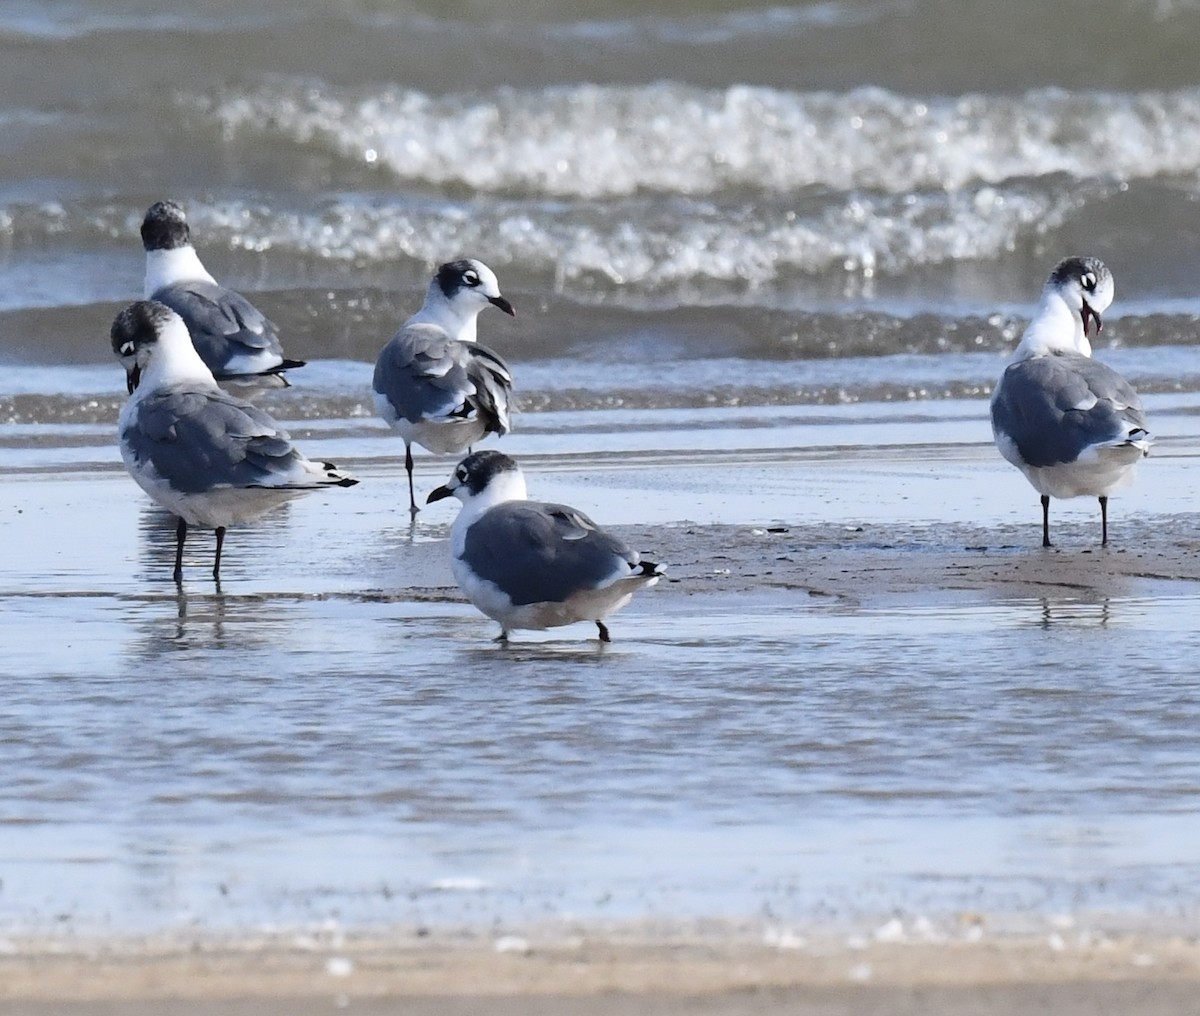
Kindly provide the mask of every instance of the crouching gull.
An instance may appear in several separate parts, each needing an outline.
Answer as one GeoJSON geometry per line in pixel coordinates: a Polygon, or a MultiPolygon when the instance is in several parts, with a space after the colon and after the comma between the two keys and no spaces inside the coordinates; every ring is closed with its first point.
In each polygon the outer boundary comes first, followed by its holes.
{"type": "Polygon", "coordinates": [[[202,263],[190,240],[190,231],[183,207],[172,201],[160,201],[148,208],[140,230],[146,255],[143,297],[169,306],[184,320],[196,348],[217,381],[288,384],[281,371],[304,366],[306,361],[285,359],[275,325],[241,295],[218,284],[202,263]]]}
{"type": "Polygon", "coordinates": [[[404,440],[412,517],[419,511],[414,494],[412,446],[415,442],[435,454],[459,454],[490,433],[505,434],[511,429],[512,375],[501,356],[476,341],[477,315],[491,305],[515,316],[513,305],[501,295],[495,274],[477,259],[462,259],[442,264],[429,284],[422,308],[410,317],[379,354],[372,379],[376,411],[404,440]]]}
{"type": "Polygon", "coordinates": [[[1047,281],[1039,305],[992,397],[991,412],[994,439],[1003,457],[1021,470],[1041,496],[1043,514],[1043,547],[1049,547],[1049,498],[1097,496],[1101,510],[1101,545],[1107,545],[1107,509],[1109,492],[1131,481],[1135,464],[1148,453],[1152,441],[1138,394],[1118,373],[1091,358],[1089,324],[1094,319],[1098,335],[1102,326],[1101,315],[1111,303],[1114,291],[1113,278],[1107,267],[1095,257],[1070,257],[1059,263],[1047,281]]]}
{"type": "Polygon", "coordinates": [[[597,625],[601,642],[611,641],[604,618],[625,606],[637,590],[656,584],[664,568],[645,560],[573,507],[527,500],[525,480],[516,462],[504,453],[485,450],[470,454],[458,464],[449,482],[428,495],[427,504],[453,495],[463,503],[451,530],[452,566],[457,583],[475,607],[502,625],[498,641],[506,641],[510,629],[543,629],[588,620],[597,625]]]}
{"type": "Polygon", "coordinates": [[[265,412],[219,388],[213,376],[193,346],[183,320],[165,304],[140,300],[120,311],[111,328],[113,352],[130,364],[131,395],[118,417],[121,456],[132,477],[151,498],[178,517],[174,580],[181,583],[184,546],[188,525],[216,529],[216,549],[212,578],[219,581],[221,555],[226,527],[257,518],[286,501],[322,488],[351,486],[359,482],[329,463],[310,461],[294,448],[287,433],[265,412]]]}

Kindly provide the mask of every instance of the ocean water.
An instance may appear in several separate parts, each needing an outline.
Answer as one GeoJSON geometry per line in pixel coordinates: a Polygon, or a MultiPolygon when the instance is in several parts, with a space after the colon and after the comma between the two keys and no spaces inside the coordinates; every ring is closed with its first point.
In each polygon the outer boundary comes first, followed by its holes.
{"type": "MultiPolygon", "coordinates": [[[[1193,0],[831,1],[787,6],[702,0],[510,4],[310,0],[262,6],[203,0],[175,9],[141,0],[0,0],[0,464],[17,484],[0,508],[12,551],[0,565],[6,691],[0,726],[0,928],[46,928],[65,912],[82,928],[137,930],[180,922],[493,920],[552,915],[854,914],[896,907],[1133,910],[1194,917],[1195,790],[1194,599],[1056,599],[860,612],[767,599],[739,611],[720,601],[658,615],[649,599],[628,611],[621,648],[605,657],[554,637],[498,659],[463,605],[371,599],[404,544],[383,494],[349,513],[367,549],[364,579],[345,534],[324,548],[323,508],[294,506],[279,522],[312,542],[289,543],[268,527],[231,546],[231,563],[271,565],[252,543],[326,553],[313,573],[179,598],[156,579],[161,554],[119,469],[112,429],[125,389],[106,336],[116,310],[141,294],[140,217],[156,199],[181,200],[205,265],[279,323],[288,354],[311,362],[262,402],[318,453],[400,491],[395,444],[373,416],[366,386],[377,350],[418,303],[432,268],[452,256],[478,256],[495,270],[519,317],[483,316],[479,334],[514,365],[522,411],[508,449],[576,482],[600,521],[758,523],[751,494],[719,499],[705,483],[706,452],[770,498],[765,515],[944,523],[948,508],[884,500],[893,457],[909,463],[914,496],[931,497],[919,448],[935,447],[979,523],[1037,522],[1033,494],[989,452],[986,399],[1052,266],[1067,253],[1098,254],[1115,272],[1116,297],[1095,350],[1146,393],[1165,468],[1186,468],[1197,442],[1200,227],[1200,4],[1193,0]],[[834,459],[848,449],[882,479],[873,487],[823,480],[815,507],[772,472],[772,459],[834,459]],[[610,489],[588,466],[627,458],[633,474],[610,489]],[[640,496],[659,482],[656,455],[671,464],[677,484],[640,496]]],[[[1190,512],[1190,489],[1164,480],[1117,500],[1139,519],[1190,512]]]]}

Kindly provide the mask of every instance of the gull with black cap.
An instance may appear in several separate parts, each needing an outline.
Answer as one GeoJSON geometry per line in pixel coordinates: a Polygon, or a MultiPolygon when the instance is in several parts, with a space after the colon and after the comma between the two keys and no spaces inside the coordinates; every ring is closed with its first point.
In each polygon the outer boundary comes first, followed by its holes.
{"type": "Polygon", "coordinates": [[[1148,453],[1152,441],[1139,397],[1130,384],[1109,367],[1091,358],[1089,327],[1094,320],[1097,336],[1102,326],[1101,316],[1113,300],[1113,276],[1103,262],[1094,257],[1069,257],[1058,264],[1045,285],[1039,305],[992,397],[991,414],[994,439],[1002,455],[1022,472],[1041,496],[1043,515],[1043,547],[1050,547],[1049,522],[1050,497],[1097,496],[1101,510],[1101,545],[1108,545],[1107,512],[1109,492],[1131,482],[1135,465],[1148,453]]]}
{"type": "Polygon", "coordinates": [[[217,543],[212,577],[218,581],[226,527],[254,519],[287,501],[323,488],[351,486],[359,482],[330,463],[307,460],[292,444],[288,435],[266,412],[222,390],[192,344],[184,321],[166,305],[153,301],[137,301],[120,312],[111,327],[112,350],[129,366],[131,394],[119,416],[118,429],[122,458],[133,479],[152,499],[178,517],[174,580],[181,583],[184,545],[189,525],[215,529],[217,543]]]}
{"type": "Polygon", "coordinates": [[[284,357],[276,326],[242,295],[217,283],[203,265],[190,239],[190,229],[183,207],[172,201],[160,201],[148,208],[140,229],[146,256],[143,296],[169,306],[184,320],[197,351],[218,382],[288,385],[282,371],[305,366],[305,362],[284,357]]]}
{"type": "Polygon", "coordinates": [[[576,509],[564,505],[529,501],[521,469],[511,457],[491,449],[468,454],[456,467],[450,481],[427,496],[430,503],[453,495],[463,504],[451,529],[452,569],[458,585],[476,608],[502,625],[498,641],[506,641],[512,629],[545,629],[587,620],[596,624],[601,642],[611,641],[605,618],[628,604],[636,591],[655,585],[665,569],[641,557],[576,509]]]}
{"type": "Polygon", "coordinates": [[[423,305],[381,350],[374,370],[373,388],[376,411],[404,440],[412,517],[418,512],[413,485],[412,444],[418,444],[436,454],[459,454],[492,432],[502,436],[511,429],[512,375],[506,363],[497,353],[477,342],[477,315],[491,305],[511,316],[516,314],[512,304],[501,295],[496,275],[483,263],[474,259],[461,259],[442,264],[428,285],[423,305]]]}

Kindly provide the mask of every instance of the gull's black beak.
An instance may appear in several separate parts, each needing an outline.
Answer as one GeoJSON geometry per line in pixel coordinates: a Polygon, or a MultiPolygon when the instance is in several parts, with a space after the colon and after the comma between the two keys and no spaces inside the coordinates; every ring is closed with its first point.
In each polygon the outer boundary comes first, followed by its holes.
{"type": "Polygon", "coordinates": [[[516,312],[512,304],[507,299],[502,296],[488,297],[490,303],[509,315],[515,317],[516,312]]]}
{"type": "Polygon", "coordinates": [[[432,491],[427,497],[426,504],[430,504],[437,501],[453,496],[453,492],[448,486],[444,485],[432,491]]]}
{"type": "Polygon", "coordinates": [[[131,395],[138,386],[140,379],[141,371],[139,366],[135,364],[127,369],[127,392],[131,395]]]}
{"type": "Polygon", "coordinates": [[[1085,337],[1088,337],[1089,325],[1089,318],[1095,321],[1096,327],[1096,335],[1098,336],[1102,329],[1102,323],[1100,315],[1084,300],[1082,302],[1081,315],[1085,337]]]}

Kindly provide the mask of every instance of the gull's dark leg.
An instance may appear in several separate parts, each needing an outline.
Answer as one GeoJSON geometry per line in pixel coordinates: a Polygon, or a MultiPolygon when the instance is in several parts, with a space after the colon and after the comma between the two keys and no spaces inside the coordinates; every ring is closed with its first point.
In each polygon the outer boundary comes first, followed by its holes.
{"type": "Polygon", "coordinates": [[[1101,495],[1098,499],[1100,504],[1102,519],[1102,546],[1107,546],[1108,541],[1107,530],[1107,513],[1108,499],[1106,495],[1101,495]]]}
{"type": "Polygon", "coordinates": [[[410,494],[410,515],[414,517],[418,514],[419,510],[415,500],[414,482],[413,475],[413,459],[411,451],[411,445],[406,444],[406,449],[405,464],[408,478],[408,482],[410,494]]]}
{"type": "Polygon", "coordinates": [[[1041,503],[1043,511],[1043,547],[1047,548],[1052,546],[1049,533],[1049,515],[1050,499],[1049,495],[1042,494],[1041,497],[1041,503]]]}
{"type": "Polygon", "coordinates": [[[606,643],[611,642],[610,631],[603,621],[597,620],[596,623],[598,628],[600,641],[606,643]]]}
{"type": "Polygon", "coordinates": [[[221,557],[226,529],[225,527],[216,527],[216,547],[214,567],[212,575],[214,580],[219,582],[221,557]]]}
{"type": "Polygon", "coordinates": [[[178,584],[182,582],[182,563],[183,553],[187,530],[187,522],[181,517],[177,520],[176,535],[177,542],[175,564],[173,576],[175,582],[178,584]]]}
{"type": "Polygon", "coordinates": [[[508,644],[508,634],[507,630],[502,628],[500,633],[493,641],[497,643],[508,644]]]}

